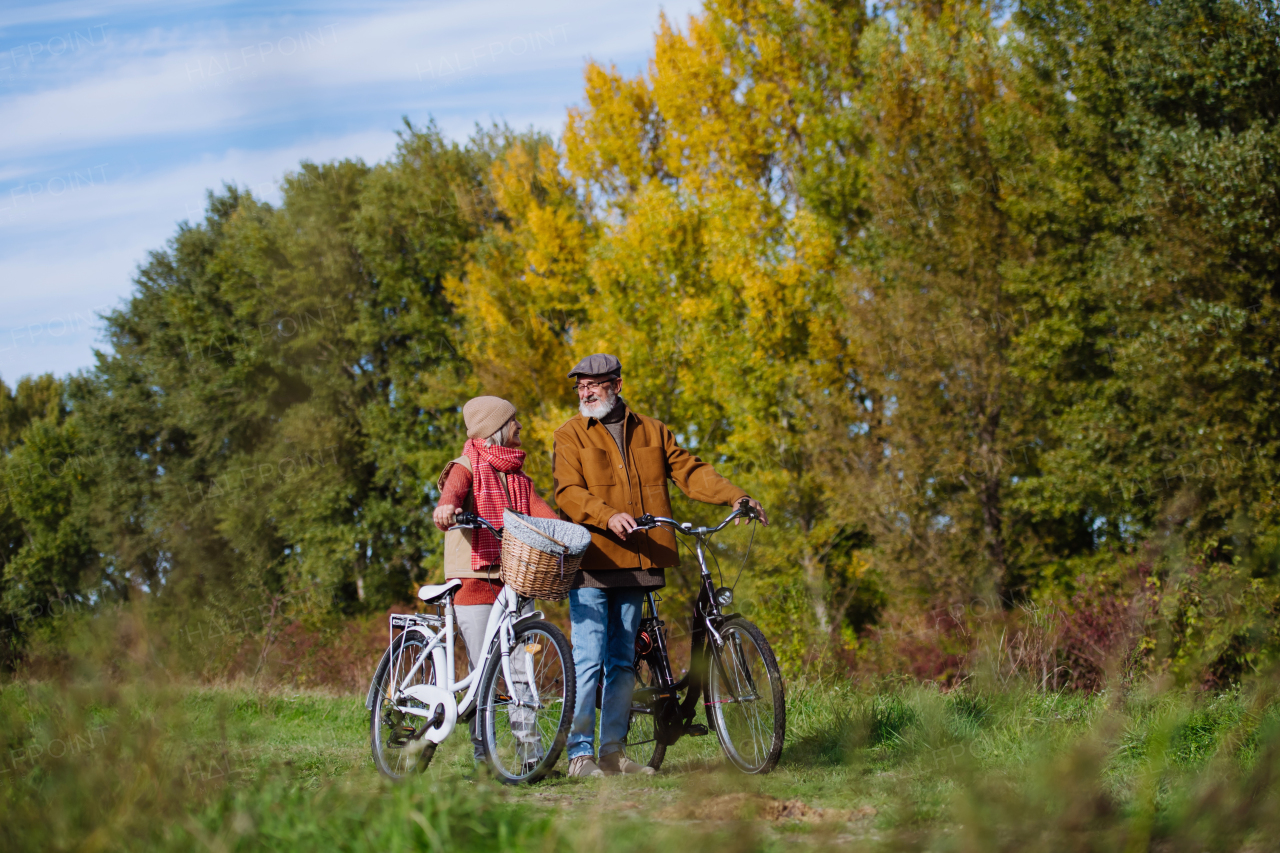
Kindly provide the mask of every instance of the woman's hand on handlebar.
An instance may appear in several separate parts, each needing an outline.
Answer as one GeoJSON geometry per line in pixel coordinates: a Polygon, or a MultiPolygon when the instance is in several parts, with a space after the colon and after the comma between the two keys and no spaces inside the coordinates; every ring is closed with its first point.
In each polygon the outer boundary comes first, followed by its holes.
{"type": "Polygon", "coordinates": [[[432,520],[438,528],[443,531],[447,531],[454,523],[454,518],[458,508],[454,505],[442,503],[435,508],[432,515],[432,520]]]}
{"type": "MultiPolygon", "coordinates": [[[[740,510],[747,506],[754,511],[756,517],[764,526],[768,526],[768,522],[767,517],[760,503],[749,497],[745,497],[738,502],[737,508],[740,510]]],[[[734,519],[735,526],[745,520],[741,517],[734,519]]],[[[744,519],[749,523],[751,518],[744,519]]]]}

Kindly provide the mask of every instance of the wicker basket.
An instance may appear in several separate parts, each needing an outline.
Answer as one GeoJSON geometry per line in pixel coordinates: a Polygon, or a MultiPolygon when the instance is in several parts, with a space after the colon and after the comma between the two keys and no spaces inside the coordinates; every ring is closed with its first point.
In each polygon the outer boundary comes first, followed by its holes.
{"type": "MultiPolygon", "coordinates": [[[[522,516],[509,510],[504,513],[504,532],[501,549],[501,580],[521,595],[542,600],[560,600],[567,597],[572,581],[581,564],[586,548],[585,544],[562,541],[531,523],[522,516]],[[523,539],[538,542],[536,546],[523,539]]],[[[554,522],[567,527],[578,527],[565,522],[554,522]]]]}

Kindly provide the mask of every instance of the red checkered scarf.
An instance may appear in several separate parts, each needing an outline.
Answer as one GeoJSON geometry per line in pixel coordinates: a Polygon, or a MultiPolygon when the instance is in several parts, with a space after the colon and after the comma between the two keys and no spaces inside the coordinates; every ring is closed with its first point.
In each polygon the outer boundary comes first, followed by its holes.
{"type": "MultiPolygon", "coordinates": [[[[471,462],[473,471],[472,491],[477,514],[500,530],[503,525],[502,511],[508,506],[506,494],[496,472],[500,471],[506,474],[507,486],[511,496],[511,509],[526,515],[530,513],[531,479],[521,471],[526,453],[522,450],[500,446],[485,446],[481,440],[469,439],[464,448],[464,453],[471,462]]],[[[501,564],[501,545],[499,540],[484,527],[475,530],[472,537],[472,553],[471,566],[473,570],[501,564]]]]}

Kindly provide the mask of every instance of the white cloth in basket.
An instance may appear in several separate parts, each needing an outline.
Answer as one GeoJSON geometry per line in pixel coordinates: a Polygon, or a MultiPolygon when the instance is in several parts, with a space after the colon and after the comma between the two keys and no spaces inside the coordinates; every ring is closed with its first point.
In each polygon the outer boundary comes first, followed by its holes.
{"type": "Polygon", "coordinates": [[[587,528],[571,522],[555,519],[536,518],[505,509],[503,515],[503,537],[511,536],[535,549],[555,555],[577,556],[585,553],[591,542],[591,534],[587,528]],[[562,543],[567,547],[567,551],[548,539],[529,529],[530,526],[562,543]],[[512,517],[519,520],[513,522],[512,517]]]}

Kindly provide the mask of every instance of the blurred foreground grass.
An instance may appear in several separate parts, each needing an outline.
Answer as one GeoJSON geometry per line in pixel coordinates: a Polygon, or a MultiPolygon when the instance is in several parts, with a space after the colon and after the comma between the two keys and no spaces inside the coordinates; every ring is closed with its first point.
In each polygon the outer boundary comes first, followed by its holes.
{"type": "Polygon", "coordinates": [[[1213,695],[1150,684],[1091,696],[974,686],[948,692],[906,683],[859,689],[843,684],[790,684],[788,743],[776,773],[751,779],[721,767],[715,736],[680,741],[658,777],[582,781],[556,778],[529,788],[504,788],[475,772],[464,731],[455,732],[425,774],[403,785],[387,785],[370,766],[363,696],[269,689],[246,682],[214,686],[185,679],[136,633],[124,647],[111,642],[72,650],[58,674],[0,685],[0,731],[4,740],[0,784],[0,824],[4,850],[582,850],[771,850],[789,847],[906,850],[1259,850],[1280,848],[1280,709],[1271,678],[1213,695]]]}

